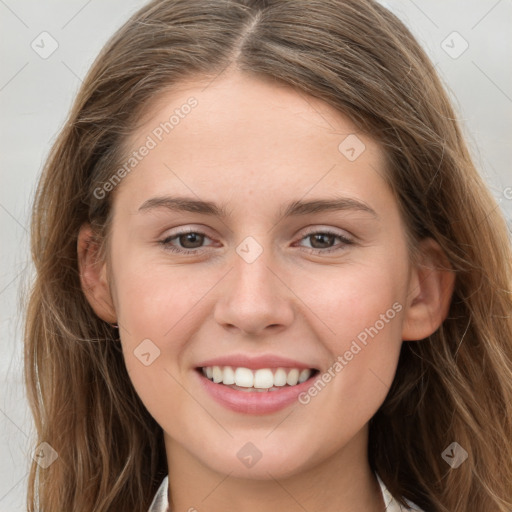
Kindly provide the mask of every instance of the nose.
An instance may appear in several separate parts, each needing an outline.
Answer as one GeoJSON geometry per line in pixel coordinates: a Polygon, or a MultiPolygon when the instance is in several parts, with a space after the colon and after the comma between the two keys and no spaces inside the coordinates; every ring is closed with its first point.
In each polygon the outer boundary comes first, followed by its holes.
{"type": "Polygon", "coordinates": [[[270,331],[274,334],[288,327],[293,321],[294,316],[293,299],[293,294],[286,282],[286,276],[276,268],[276,265],[271,262],[264,252],[254,261],[250,264],[236,254],[234,258],[234,267],[223,282],[222,287],[219,292],[220,297],[215,306],[214,318],[218,324],[227,329],[240,331],[246,334],[255,335],[270,331]]]}

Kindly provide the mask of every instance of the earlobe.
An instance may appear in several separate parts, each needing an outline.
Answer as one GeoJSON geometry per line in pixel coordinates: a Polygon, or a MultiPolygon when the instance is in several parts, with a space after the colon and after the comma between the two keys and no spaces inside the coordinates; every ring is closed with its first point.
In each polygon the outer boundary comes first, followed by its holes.
{"type": "Polygon", "coordinates": [[[97,315],[103,320],[109,323],[116,323],[116,315],[108,283],[106,262],[100,260],[100,245],[96,238],[92,229],[89,224],[84,224],[80,229],[78,237],[77,246],[78,264],[82,289],[89,303],[97,315]]]}
{"type": "Polygon", "coordinates": [[[444,252],[437,242],[430,238],[421,241],[419,249],[420,253],[420,262],[413,268],[410,281],[409,292],[407,299],[402,330],[402,337],[404,341],[425,339],[436,331],[448,315],[455,282],[455,275],[444,252]]]}

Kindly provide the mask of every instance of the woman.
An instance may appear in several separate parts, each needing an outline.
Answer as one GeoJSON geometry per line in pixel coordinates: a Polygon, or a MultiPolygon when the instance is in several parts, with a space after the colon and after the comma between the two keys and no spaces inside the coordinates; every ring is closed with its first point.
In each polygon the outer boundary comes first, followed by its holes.
{"type": "Polygon", "coordinates": [[[106,45],[90,71],[44,169],[34,207],[32,238],[37,275],[29,305],[26,336],[26,381],[40,441],[48,443],[59,456],[50,466],[32,465],[28,510],[229,510],[339,510],[508,511],[512,505],[512,401],[511,252],[504,220],[473,164],[449,102],[430,61],[404,25],[386,9],[369,0],[293,1],[173,1],[153,1],[133,16],[106,45]]]}

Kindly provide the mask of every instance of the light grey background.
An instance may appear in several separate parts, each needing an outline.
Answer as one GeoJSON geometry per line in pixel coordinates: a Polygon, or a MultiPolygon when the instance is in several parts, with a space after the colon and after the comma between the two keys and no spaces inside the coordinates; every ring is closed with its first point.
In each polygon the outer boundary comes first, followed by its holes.
{"type": "MultiPolygon", "coordinates": [[[[63,124],[83,76],[107,38],[145,2],[141,0],[44,0],[0,0],[1,67],[0,72],[0,157],[1,161],[0,214],[1,237],[0,256],[0,512],[25,510],[25,493],[33,429],[25,398],[22,377],[22,317],[19,294],[31,277],[30,256],[28,246],[28,217],[36,180],[52,143],[63,124]],[[32,41],[40,53],[51,49],[49,36],[39,36],[46,30],[59,45],[54,53],[44,59],[31,48],[32,41]]],[[[469,140],[475,160],[512,225],[512,173],[510,166],[512,155],[510,140],[512,124],[512,77],[510,72],[512,59],[512,0],[390,0],[383,3],[393,10],[409,26],[428,52],[449,89],[469,140]],[[453,58],[468,44],[468,49],[457,58],[453,58]]]]}

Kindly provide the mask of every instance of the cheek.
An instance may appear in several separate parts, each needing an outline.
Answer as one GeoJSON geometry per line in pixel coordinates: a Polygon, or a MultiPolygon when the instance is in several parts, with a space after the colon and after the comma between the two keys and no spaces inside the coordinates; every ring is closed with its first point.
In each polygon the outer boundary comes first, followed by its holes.
{"type": "MultiPolygon", "coordinates": [[[[333,425],[353,421],[359,424],[370,419],[383,401],[393,380],[402,344],[401,336],[407,273],[406,259],[401,259],[395,252],[394,257],[377,257],[373,262],[362,265],[355,264],[330,270],[321,281],[321,288],[316,284],[316,293],[308,293],[308,304],[329,329],[322,329],[322,338],[331,358],[327,370],[323,372],[323,379],[317,390],[311,390],[313,396],[304,396],[304,402],[310,400],[318,415],[322,416],[327,411],[336,418],[333,425]],[[352,421],[345,413],[351,411],[352,421]],[[340,407],[331,407],[336,403],[340,407]]],[[[300,293],[307,293],[304,287],[300,293]]]]}
{"type": "Polygon", "coordinates": [[[116,309],[120,321],[125,328],[129,342],[137,343],[140,337],[153,339],[159,346],[170,339],[181,340],[175,333],[182,332],[192,321],[194,310],[201,300],[218,281],[220,277],[206,267],[181,265],[170,265],[163,260],[157,261],[134,254],[119,262],[115,272],[116,292],[116,309]]]}
{"type": "Polygon", "coordinates": [[[212,289],[222,276],[218,276],[206,268],[202,270],[166,265],[161,262],[153,264],[143,263],[132,255],[123,259],[119,258],[115,267],[116,308],[126,368],[137,393],[158,422],[162,398],[162,392],[166,395],[166,403],[172,405],[173,414],[179,414],[182,406],[188,402],[190,398],[178,382],[183,380],[183,373],[189,370],[184,359],[187,343],[193,336],[201,322],[197,317],[201,310],[201,299],[212,289]]]}
{"type": "Polygon", "coordinates": [[[291,276],[291,286],[309,308],[310,313],[306,313],[311,320],[310,324],[323,325],[321,332],[316,333],[319,338],[325,340],[333,354],[341,354],[350,348],[351,340],[358,338],[362,342],[371,338],[369,331],[374,335],[379,334],[383,344],[387,340],[392,341],[400,338],[403,305],[407,279],[407,264],[397,265],[390,257],[375,257],[373,261],[362,263],[351,263],[334,267],[326,267],[320,271],[310,275],[306,279],[302,276],[295,279],[291,276]],[[318,318],[315,322],[312,313],[318,318]]]}

